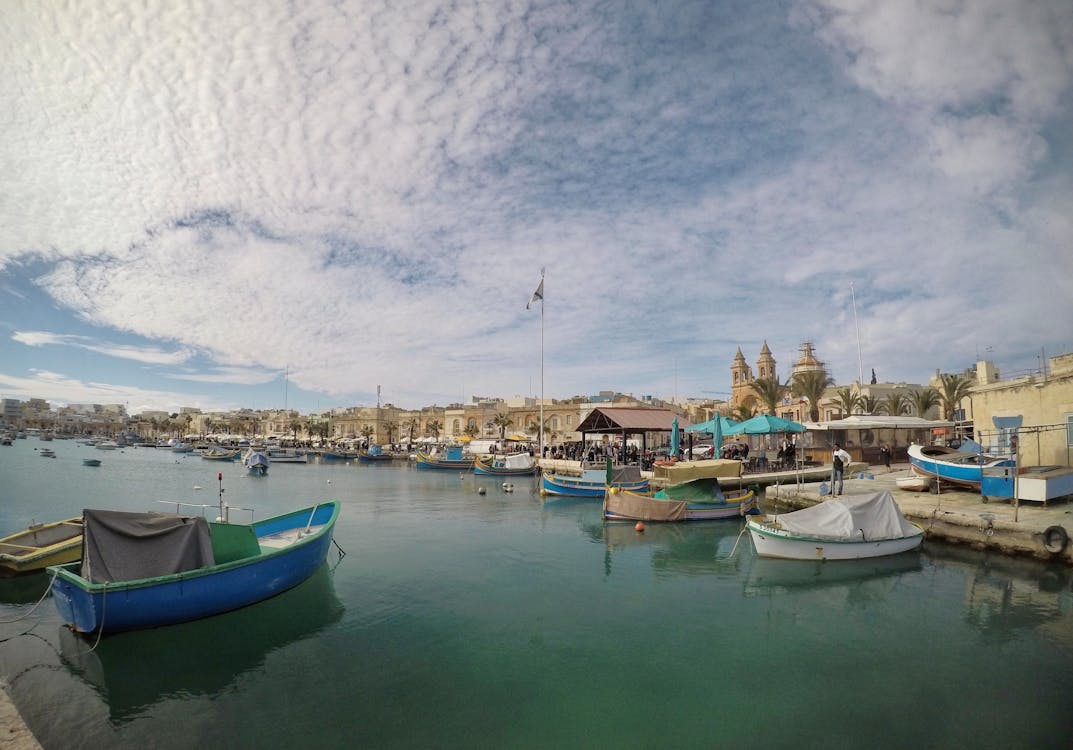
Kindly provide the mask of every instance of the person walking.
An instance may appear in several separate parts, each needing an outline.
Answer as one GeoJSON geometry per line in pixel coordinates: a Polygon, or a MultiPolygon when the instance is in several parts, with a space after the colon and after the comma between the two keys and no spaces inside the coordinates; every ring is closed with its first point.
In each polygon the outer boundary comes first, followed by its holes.
{"type": "Polygon", "coordinates": [[[890,447],[885,442],[880,449],[880,456],[888,474],[891,470],[892,452],[890,447]]]}
{"type": "Polygon", "coordinates": [[[842,449],[839,443],[835,443],[834,447],[835,449],[832,455],[833,466],[832,479],[832,493],[837,496],[843,494],[843,481],[845,469],[851,461],[851,457],[849,453],[842,449]]]}

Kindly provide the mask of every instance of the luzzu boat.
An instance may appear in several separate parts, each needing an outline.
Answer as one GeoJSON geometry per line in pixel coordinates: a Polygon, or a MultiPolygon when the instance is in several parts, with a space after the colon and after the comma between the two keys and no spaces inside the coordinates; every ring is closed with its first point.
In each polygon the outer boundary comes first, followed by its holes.
{"type": "Polygon", "coordinates": [[[924,534],[923,529],[905,518],[888,489],[871,494],[836,497],[804,509],[774,516],[749,517],[747,525],[758,556],[804,560],[848,560],[885,556],[913,550],[921,544],[924,534]]]}
{"type": "Polygon", "coordinates": [[[474,472],[481,475],[504,476],[522,476],[536,473],[538,466],[535,458],[528,453],[515,453],[513,454],[496,454],[485,457],[476,457],[474,464],[474,472]]]}
{"type": "Polygon", "coordinates": [[[357,456],[360,463],[368,463],[389,462],[393,460],[392,454],[384,451],[381,445],[372,445],[366,450],[360,451],[357,456]]]}
{"type": "Polygon", "coordinates": [[[541,492],[548,495],[603,498],[608,487],[634,492],[646,492],[649,488],[649,480],[641,476],[639,468],[634,466],[606,469],[583,469],[580,476],[565,475],[553,472],[543,472],[541,492]]]}
{"type": "Polygon", "coordinates": [[[310,577],[327,557],[340,504],[330,501],[250,524],[208,523],[205,518],[166,514],[84,510],[84,561],[47,568],[55,577],[52,595],[62,619],[74,630],[83,633],[111,633],[196,620],[256,603],[293,587],[310,577]]]}
{"type": "Polygon", "coordinates": [[[415,460],[417,468],[428,469],[472,470],[474,466],[474,456],[463,456],[462,447],[448,447],[446,453],[442,456],[418,452],[415,460]]]}
{"type": "Polygon", "coordinates": [[[618,521],[672,522],[714,520],[729,518],[738,518],[750,512],[756,512],[757,504],[754,491],[747,489],[724,491],[716,478],[705,478],[662,490],[652,495],[613,488],[608,488],[604,501],[603,514],[605,520],[618,521]]]}
{"type": "Polygon", "coordinates": [[[917,474],[928,477],[935,477],[943,481],[979,490],[985,470],[998,467],[1015,467],[1015,461],[1009,457],[994,456],[970,451],[957,450],[943,446],[924,446],[913,444],[907,450],[912,468],[917,474]]]}

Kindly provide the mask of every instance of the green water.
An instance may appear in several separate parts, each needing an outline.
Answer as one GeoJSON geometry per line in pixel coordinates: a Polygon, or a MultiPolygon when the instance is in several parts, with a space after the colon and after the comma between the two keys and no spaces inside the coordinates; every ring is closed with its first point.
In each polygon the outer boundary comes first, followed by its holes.
{"type": "MultiPolygon", "coordinates": [[[[1068,748],[1073,727],[1073,571],[926,543],[923,551],[874,561],[818,563],[758,560],[738,521],[652,526],[641,536],[629,525],[604,525],[596,500],[542,500],[533,482],[517,481],[511,494],[494,478],[415,470],[412,466],[340,464],[274,465],[266,478],[245,478],[237,467],[151,449],[102,452],[67,441],[53,441],[58,459],[40,458],[33,438],[0,449],[0,533],[79,513],[82,507],[165,509],[157,500],[216,503],[218,470],[231,505],[255,507],[259,518],[332,497],[344,504],[335,537],[342,549],[309,582],[266,603],[195,623],[104,638],[99,645],[66,632],[49,600],[25,620],[0,625],[0,669],[20,710],[45,748],[429,748],[947,748],[1068,748]],[[83,455],[104,459],[99,469],[81,466],[83,455]]],[[[0,583],[0,619],[25,616],[48,584],[42,577],[0,583]]]]}

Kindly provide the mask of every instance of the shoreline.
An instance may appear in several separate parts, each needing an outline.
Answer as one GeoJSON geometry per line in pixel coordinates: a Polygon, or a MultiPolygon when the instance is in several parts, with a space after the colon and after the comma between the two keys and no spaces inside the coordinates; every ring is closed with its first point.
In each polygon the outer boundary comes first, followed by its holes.
{"type": "Polygon", "coordinates": [[[43,750],[41,746],[26,724],[11,696],[9,686],[5,679],[0,678],[0,750],[43,750]]]}

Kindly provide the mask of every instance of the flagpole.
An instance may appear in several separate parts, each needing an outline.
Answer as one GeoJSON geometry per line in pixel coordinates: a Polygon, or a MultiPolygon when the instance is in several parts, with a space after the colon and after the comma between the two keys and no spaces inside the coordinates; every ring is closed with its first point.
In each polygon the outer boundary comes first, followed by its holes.
{"type": "Polygon", "coordinates": [[[855,296],[853,284],[851,280],[850,285],[852,306],[856,332],[856,339],[858,351],[859,375],[859,386],[863,388],[863,359],[861,349],[860,334],[855,301],[855,296]]]}

